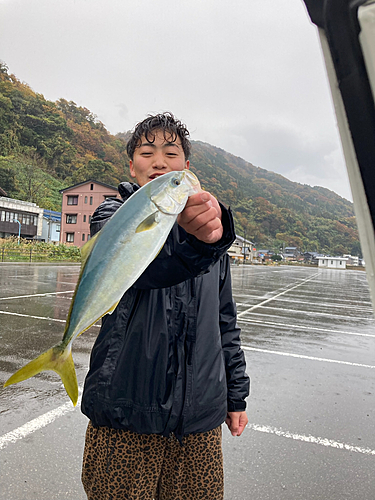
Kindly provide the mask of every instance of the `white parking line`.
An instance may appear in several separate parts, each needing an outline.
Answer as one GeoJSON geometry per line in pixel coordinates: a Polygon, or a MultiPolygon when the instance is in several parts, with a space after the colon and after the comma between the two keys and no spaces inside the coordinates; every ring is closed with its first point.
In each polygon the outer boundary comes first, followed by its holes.
{"type": "Polygon", "coordinates": [[[58,319],[47,317],[42,317],[25,314],[20,313],[16,313],[7,311],[0,311],[0,314],[17,316],[20,317],[24,317],[41,320],[45,320],[59,322],[65,323],[66,321],[67,320],[58,319]]]}
{"type": "MultiPolygon", "coordinates": [[[[42,415],[11,431],[0,437],[0,450],[5,448],[9,445],[16,442],[45,427],[59,418],[76,409],[70,401],[63,405],[42,415]]],[[[375,451],[369,448],[359,447],[344,443],[339,442],[331,439],[298,434],[278,428],[249,423],[247,428],[259,432],[273,434],[282,437],[300,441],[348,451],[370,455],[375,455],[375,451]]],[[[79,407],[81,400],[81,396],[79,396],[77,407],[79,407]]]]}
{"type": "Polygon", "coordinates": [[[243,311],[238,314],[237,313],[237,317],[241,317],[241,316],[250,312],[257,308],[258,308],[271,301],[276,299],[278,297],[287,293],[292,290],[293,290],[306,283],[316,278],[319,274],[320,273],[317,273],[312,276],[308,278],[304,279],[304,280],[293,286],[288,288],[285,290],[266,300],[243,311]]]}
{"type": "MultiPolygon", "coordinates": [[[[291,309],[283,307],[277,306],[258,304],[251,309],[254,309],[261,306],[265,310],[273,310],[280,311],[283,313],[292,313],[294,316],[303,314],[302,315],[318,317],[324,318],[326,317],[330,318],[345,319],[350,319],[351,321],[362,320],[364,317],[364,315],[358,316],[351,316],[347,314],[330,313],[314,311],[309,311],[301,309],[291,309]]],[[[366,315],[366,320],[370,321],[374,321],[374,317],[372,311],[368,310],[370,311],[366,315]]],[[[246,310],[237,315],[241,316],[243,312],[249,313],[253,312],[249,309],[246,310]]]]}
{"type": "Polygon", "coordinates": [[[17,296],[1,297],[0,296],[0,301],[3,300],[8,300],[25,298],[36,297],[40,297],[56,295],[61,294],[74,293],[74,290],[69,290],[71,291],[64,291],[47,293],[39,294],[34,294],[17,296]]]}
{"type": "MultiPolygon", "coordinates": [[[[66,323],[66,322],[65,318],[64,320],[55,318],[47,317],[43,317],[25,314],[12,312],[6,311],[1,311],[0,309],[0,314],[17,316],[22,317],[33,318],[31,319],[45,320],[59,322],[66,323]]],[[[96,324],[95,324],[91,326],[101,326],[96,324]]]]}
{"type": "MultiPolygon", "coordinates": [[[[46,426],[67,413],[75,410],[76,409],[70,401],[62,405],[57,408],[46,413],[32,420],[12,431],[0,437],[0,450],[8,446],[9,444],[14,443],[26,437],[30,434],[46,426]]],[[[81,396],[79,396],[77,406],[80,406],[81,396]]]]}
{"type": "Polygon", "coordinates": [[[241,323],[252,324],[259,326],[276,326],[280,328],[292,328],[298,330],[306,330],[319,331],[334,334],[343,334],[359,336],[370,337],[375,337],[375,334],[370,334],[355,332],[344,331],[338,330],[333,330],[320,327],[314,327],[306,325],[290,324],[284,323],[280,323],[269,321],[264,321],[253,319],[246,319],[242,318],[238,321],[241,323]]]}
{"type": "Polygon", "coordinates": [[[368,448],[359,447],[339,442],[326,438],[316,437],[309,435],[302,435],[293,433],[289,431],[284,431],[280,429],[273,427],[267,426],[263,426],[249,423],[247,427],[255,431],[266,433],[274,434],[278,436],[291,439],[320,445],[349,451],[369,455],[375,455],[375,450],[368,448]]]}
{"type": "Polygon", "coordinates": [[[311,360],[316,361],[331,363],[335,363],[340,364],[353,366],[366,368],[375,369],[375,366],[358,363],[348,362],[349,361],[332,360],[332,359],[316,357],[291,353],[270,350],[257,348],[244,345],[241,346],[243,350],[261,352],[268,354],[272,354],[291,357],[311,360]]]}

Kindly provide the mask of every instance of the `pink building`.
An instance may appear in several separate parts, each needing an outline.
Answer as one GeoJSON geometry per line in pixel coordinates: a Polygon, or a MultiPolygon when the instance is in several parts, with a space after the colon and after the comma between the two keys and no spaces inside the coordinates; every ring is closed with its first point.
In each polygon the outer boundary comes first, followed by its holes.
{"type": "Polygon", "coordinates": [[[69,187],[60,191],[63,195],[62,206],[60,239],[60,243],[82,247],[90,237],[90,231],[89,227],[92,215],[96,208],[107,198],[119,197],[117,188],[113,186],[93,180],[89,180],[69,187]]]}

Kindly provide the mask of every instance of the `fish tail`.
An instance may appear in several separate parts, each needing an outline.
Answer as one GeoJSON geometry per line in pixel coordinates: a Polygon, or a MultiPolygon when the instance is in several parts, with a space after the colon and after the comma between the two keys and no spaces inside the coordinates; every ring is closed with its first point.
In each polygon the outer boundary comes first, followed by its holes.
{"type": "Polygon", "coordinates": [[[78,384],[70,345],[66,346],[60,344],[53,347],[25,365],[15,373],[5,382],[4,387],[23,381],[43,371],[51,370],[56,372],[61,378],[67,393],[72,401],[74,406],[76,406],[78,398],[78,384]]]}

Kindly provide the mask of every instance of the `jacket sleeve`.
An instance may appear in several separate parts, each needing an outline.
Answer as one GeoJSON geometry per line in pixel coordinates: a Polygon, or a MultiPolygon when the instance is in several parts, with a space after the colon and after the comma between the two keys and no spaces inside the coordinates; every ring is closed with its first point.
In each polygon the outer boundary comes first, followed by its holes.
{"type": "MultiPolygon", "coordinates": [[[[212,267],[229,248],[235,239],[234,224],[232,215],[230,210],[221,205],[222,212],[223,236],[219,241],[211,245],[200,241],[194,236],[187,233],[176,223],[173,227],[163,247],[158,255],[138,279],[133,286],[139,289],[152,289],[169,287],[205,273],[212,267]]],[[[93,215],[90,227],[91,236],[101,229],[122,203],[119,199],[108,199],[97,208],[93,215]]]]}
{"type": "Polygon", "coordinates": [[[134,284],[135,288],[143,289],[162,288],[169,287],[208,272],[211,268],[229,248],[235,239],[234,226],[232,215],[230,210],[221,205],[222,213],[222,222],[224,231],[222,238],[214,244],[207,244],[199,240],[194,236],[189,234],[176,223],[173,228],[159,254],[134,284]]]}
{"type": "Polygon", "coordinates": [[[236,306],[232,296],[232,290],[229,259],[227,255],[222,262],[221,277],[220,300],[220,328],[225,362],[228,394],[227,399],[228,407],[228,411],[244,411],[246,408],[246,397],[249,396],[250,388],[250,381],[249,377],[246,373],[246,363],[244,353],[241,348],[240,335],[240,329],[237,324],[237,315],[236,306]]]}

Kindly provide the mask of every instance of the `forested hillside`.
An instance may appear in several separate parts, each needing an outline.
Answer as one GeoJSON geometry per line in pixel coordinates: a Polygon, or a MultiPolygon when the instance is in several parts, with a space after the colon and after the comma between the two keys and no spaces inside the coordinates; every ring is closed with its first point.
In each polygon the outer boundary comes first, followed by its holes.
{"type": "MultiPolygon", "coordinates": [[[[125,149],[127,133],[112,136],[90,110],[63,99],[53,102],[47,100],[9,72],[5,64],[0,64],[0,185],[11,197],[38,203],[41,207],[60,210],[61,198],[58,190],[88,179],[93,179],[114,185],[123,180],[130,180],[128,172],[128,160],[125,149]]],[[[321,187],[312,187],[292,182],[278,174],[264,170],[209,144],[193,141],[191,167],[197,174],[203,186],[214,194],[224,203],[231,206],[235,216],[237,233],[254,241],[260,247],[278,248],[283,245],[296,246],[303,250],[318,251],[333,254],[351,253],[357,255],[361,254],[352,203],[321,187]]]]}

